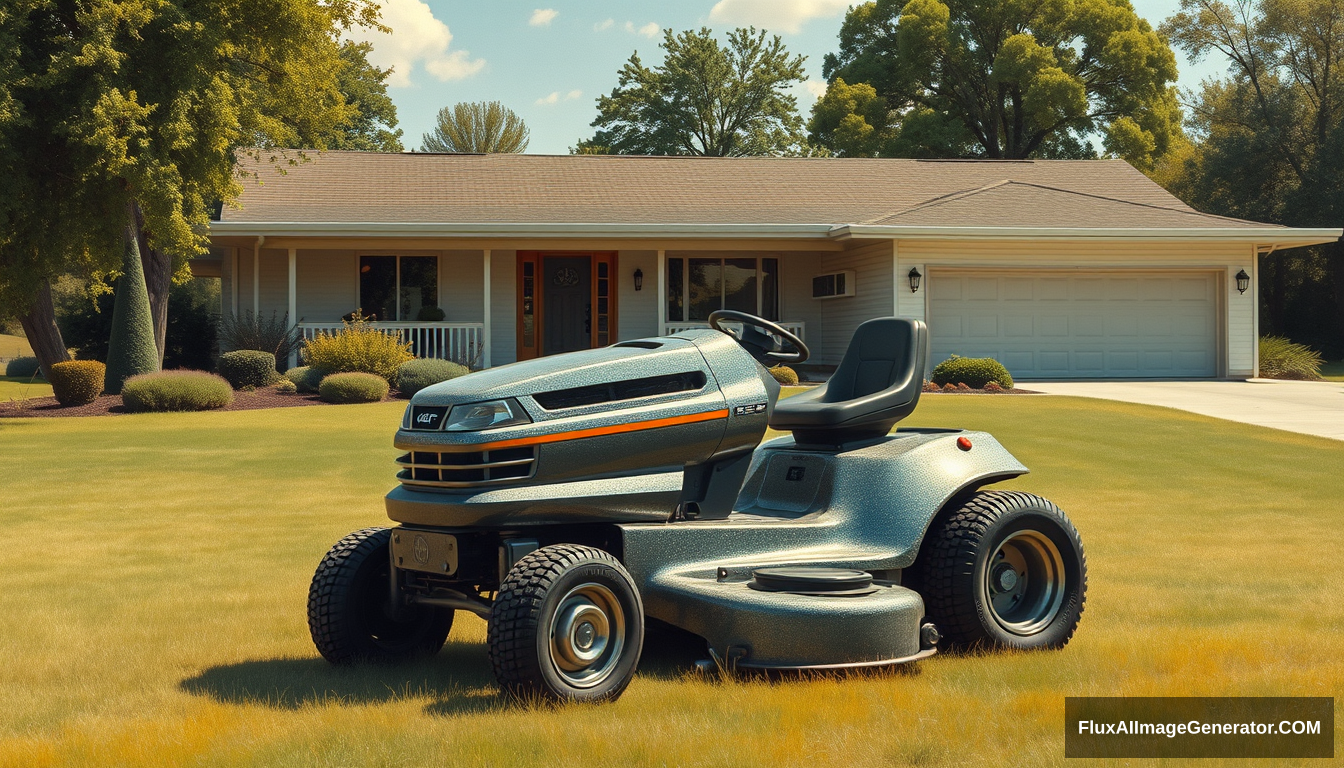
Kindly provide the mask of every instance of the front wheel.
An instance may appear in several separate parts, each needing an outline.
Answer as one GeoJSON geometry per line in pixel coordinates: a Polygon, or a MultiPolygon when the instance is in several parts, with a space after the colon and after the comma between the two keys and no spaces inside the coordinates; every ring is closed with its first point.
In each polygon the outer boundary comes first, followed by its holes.
{"type": "Polygon", "coordinates": [[[369,528],[352,533],[333,546],[320,563],[311,584],[308,602],[308,617],[311,636],[321,655],[331,663],[346,664],[359,662],[394,663],[437,653],[446,641],[453,621],[453,610],[427,606],[393,606],[390,599],[390,528],[369,528]]]}
{"type": "Polygon", "coordinates": [[[488,651],[495,677],[506,693],[521,697],[536,696],[559,701],[607,701],[617,699],[634,676],[643,645],[644,630],[642,602],[630,575],[612,555],[591,547],[563,544],[540,548],[521,559],[507,574],[494,601],[488,627],[488,651]]]}
{"type": "Polygon", "coordinates": [[[1047,500],[1031,494],[1007,491],[983,491],[940,514],[929,527],[913,570],[913,584],[925,601],[926,613],[952,647],[994,646],[1019,649],[1060,649],[1070,640],[1080,621],[1086,595],[1086,562],[1079,534],[1064,512],[1047,500]]]}

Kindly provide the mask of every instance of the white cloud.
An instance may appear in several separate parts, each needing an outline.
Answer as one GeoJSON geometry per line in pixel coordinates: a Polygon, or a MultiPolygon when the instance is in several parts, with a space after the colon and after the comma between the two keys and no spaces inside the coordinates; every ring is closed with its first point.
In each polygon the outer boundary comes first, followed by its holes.
{"type": "Polygon", "coordinates": [[[484,59],[472,59],[466,50],[448,51],[453,37],[447,25],[435,17],[429,6],[422,0],[385,0],[382,6],[382,22],[392,29],[391,35],[371,30],[357,28],[348,33],[351,40],[372,42],[373,50],[369,56],[371,62],[383,68],[392,67],[393,71],[387,80],[391,87],[406,87],[411,85],[411,71],[418,62],[427,73],[441,80],[458,80],[470,77],[483,69],[486,63],[484,59]]]}
{"type": "Polygon", "coordinates": [[[558,91],[553,92],[544,97],[539,98],[534,102],[538,105],[552,105],[562,101],[566,101],[576,99],[582,97],[583,91],[576,89],[568,91],[564,96],[558,91]]]}
{"type": "Polygon", "coordinates": [[[594,31],[605,31],[611,29],[615,24],[614,18],[609,18],[601,22],[594,24],[594,31]]]}
{"type": "Polygon", "coordinates": [[[809,20],[834,16],[846,10],[855,0],[719,0],[710,11],[709,17],[711,21],[729,24],[751,25],[762,28],[794,34],[800,32],[802,25],[809,20]]]}
{"type": "Polygon", "coordinates": [[[801,83],[801,87],[814,98],[819,99],[826,93],[829,84],[824,79],[816,78],[812,78],[801,83]]]}
{"type": "Polygon", "coordinates": [[[548,9],[535,9],[532,14],[528,22],[530,26],[538,27],[547,26],[557,17],[559,12],[554,9],[546,8],[548,9]]]}
{"type": "MultiPolygon", "coordinates": [[[[661,28],[656,22],[650,22],[636,29],[632,29],[631,31],[652,39],[659,35],[661,28]]],[[[633,23],[628,26],[633,27],[633,23]]]]}

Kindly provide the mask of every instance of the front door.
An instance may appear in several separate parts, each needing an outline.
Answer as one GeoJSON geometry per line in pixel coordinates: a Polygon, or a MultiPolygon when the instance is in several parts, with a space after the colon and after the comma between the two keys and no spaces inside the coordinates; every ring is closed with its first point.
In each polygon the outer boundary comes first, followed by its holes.
{"type": "Polygon", "coordinates": [[[544,355],[575,351],[608,345],[615,340],[615,294],[616,254],[612,252],[553,252],[519,251],[518,256],[518,276],[517,359],[522,360],[544,355]]]}

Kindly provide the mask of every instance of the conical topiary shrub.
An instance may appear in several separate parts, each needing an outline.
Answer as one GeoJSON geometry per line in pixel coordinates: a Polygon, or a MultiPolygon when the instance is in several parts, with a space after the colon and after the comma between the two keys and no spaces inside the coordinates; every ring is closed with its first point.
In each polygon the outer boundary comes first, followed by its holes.
{"type": "Polygon", "coordinates": [[[110,394],[120,394],[124,380],[136,375],[158,371],[159,361],[150,306],[136,236],[128,236],[124,250],[122,274],[117,283],[107,361],[105,391],[110,394]]]}

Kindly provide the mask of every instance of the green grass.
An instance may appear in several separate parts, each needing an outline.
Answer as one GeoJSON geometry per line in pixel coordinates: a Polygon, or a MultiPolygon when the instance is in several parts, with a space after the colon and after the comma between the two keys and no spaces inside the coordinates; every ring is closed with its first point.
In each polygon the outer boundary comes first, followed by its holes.
{"type": "Polygon", "coordinates": [[[385,523],[380,497],[393,482],[391,435],[405,405],[399,403],[260,411],[0,421],[0,517],[9,540],[0,570],[0,766],[88,765],[297,766],[762,766],[1061,765],[1064,695],[1337,695],[1344,690],[1344,601],[1339,571],[1344,443],[1130,404],[1056,397],[927,398],[910,423],[990,429],[1035,472],[1008,485],[1049,496],[1072,515],[1087,545],[1090,579],[1087,609],[1077,638],[1062,652],[935,657],[912,668],[843,679],[718,681],[695,678],[664,656],[652,656],[620,702],[603,707],[515,708],[496,696],[486,664],[481,620],[460,617],[447,649],[431,662],[395,668],[339,670],[316,658],[303,612],[311,572],[327,547],[352,529],[385,523]]]}
{"type": "Polygon", "coordinates": [[[0,361],[11,359],[17,357],[30,356],[33,354],[31,346],[28,343],[26,337],[6,334],[0,334],[0,361]]]}
{"type": "Polygon", "coordinates": [[[0,403],[7,403],[13,400],[22,400],[34,398],[53,397],[52,386],[40,378],[34,379],[0,376],[0,403]]]}
{"type": "Polygon", "coordinates": [[[1340,361],[1328,362],[1321,366],[1321,374],[1324,379],[1330,381],[1344,381],[1344,360],[1340,361]]]}

